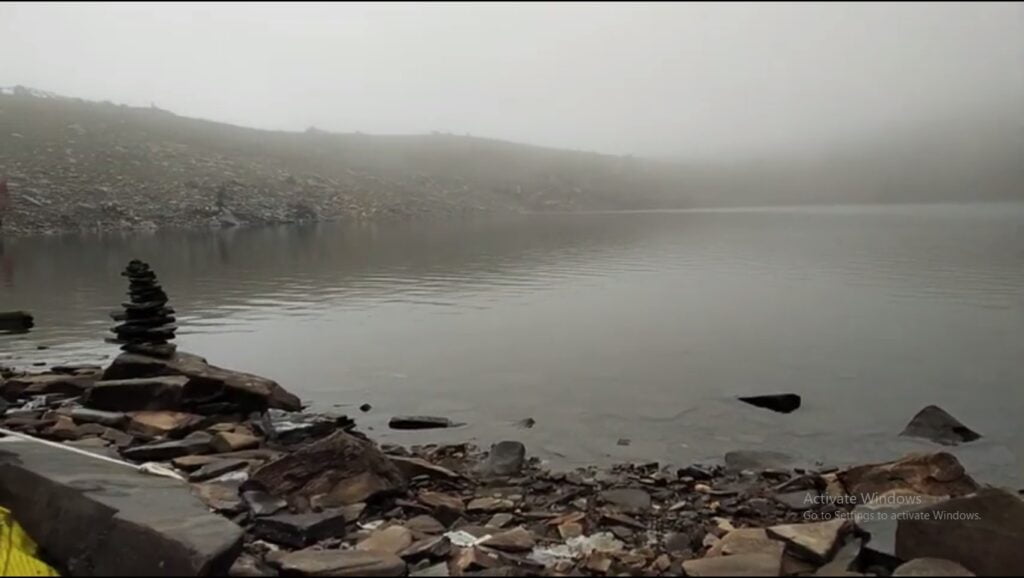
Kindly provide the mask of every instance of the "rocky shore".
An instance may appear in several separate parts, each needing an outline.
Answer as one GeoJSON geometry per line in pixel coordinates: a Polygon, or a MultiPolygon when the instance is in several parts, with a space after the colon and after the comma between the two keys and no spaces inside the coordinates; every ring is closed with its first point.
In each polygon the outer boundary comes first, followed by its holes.
{"type": "Polygon", "coordinates": [[[181,475],[198,499],[245,530],[229,572],[234,576],[307,575],[694,575],[933,575],[1002,574],[1021,570],[1024,559],[1015,547],[1024,536],[1024,504],[1014,492],[982,486],[947,452],[911,455],[886,463],[813,471],[773,467],[774,453],[737,451],[726,455],[723,464],[679,466],[651,463],[555,472],[545,468],[517,441],[504,441],[484,450],[467,444],[404,447],[374,444],[349,417],[303,413],[297,399],[271,380],[214,366],[182,351],[163,359],[126,351],[108,366],[62,366],[36,375],[6,371],[0,384],[3,428],[137,464],[159,462],[181,475]]]}
{"type": "MultiPolygon", "coordinates": [[[[1011,575],[1024,571],[1024,503],[1016,491],[988,486],[972,478],[954,456],[943,451],[894,457],[893,462],[812,469],[788,467],[781,453],[735,450],[715,464],[633,463],[556,472],[546,467],[515,439],[482,448],[469,444],[377,445],[350,416],[308,413],[298,398],[271,379],[217,366],[173,347],[173,311],[149,266],[134,261],[125,272],[131,285],[122,323],[112,328],[125,350],[107,366],[65,364],[41,373],[0,370],[0,427],[15,434],[60,443],[62,447],[139,465],[141,471],[172,476],[237,534],[226,546],[188,553],[199,573],[245,576],[511,576],[516,575],[615,576],[889,576],[1011,575]]],[[[922,409],[903,433],[950,445],[970,442],[980,436],[935,406],[922,409]]],[[[800,408],[799,396],[782,394],[741,399],[765,410],[790,412],[800,408]]],[[[90,574],[103,565],[100,553],[87,566],[82,555],[46,560],[70,575],[90,574]]],[[[390,427],[408,429],[450,426],[444,417],[394,416],[390,427]]]]}

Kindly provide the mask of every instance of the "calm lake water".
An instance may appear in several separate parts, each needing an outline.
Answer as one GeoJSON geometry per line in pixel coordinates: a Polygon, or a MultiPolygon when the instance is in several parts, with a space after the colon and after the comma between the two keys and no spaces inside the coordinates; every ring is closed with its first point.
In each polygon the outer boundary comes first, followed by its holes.
{"type": "Polygon", "coordinates": [[[0,336],[0,363],[103,361],[117,353],[102,340],[127,287],[119,272],[132,257],[150,261],[179,313],[179,348],[202,354],[213,363],[273,377],[319,409],[348,412],[380,439],[401,442],[520,439],[532,454],[561,463],[651,459],[680,463],[719,459],[727,450],[764,448],[831,463],[888,458],[937,446],[896,436],[923,405],[938,404],[986,437],[955,451],[983,479],[1020,485],[1024,479],[1024,251],[1024,204],[753,209],[682,212],[552,215],[463,223],[361,226],[342,224],[89,238],[6,239],[0,281],[0,309],[26,309],[36,314],[37,328],[26,335],[0,336]],[[439,432],[390,432],[385,422],[395,414],[444,415],[468,425],[439,432]],[[737,395],[794,391],[804,397],[802,409],[785,416],[736,402],[737,395]],[[514,423],[529,416],[537,421],[534,429],[519,430],[514,423]],[[354,409],[366,401],[374,406],[368,415],[354,409]]]}

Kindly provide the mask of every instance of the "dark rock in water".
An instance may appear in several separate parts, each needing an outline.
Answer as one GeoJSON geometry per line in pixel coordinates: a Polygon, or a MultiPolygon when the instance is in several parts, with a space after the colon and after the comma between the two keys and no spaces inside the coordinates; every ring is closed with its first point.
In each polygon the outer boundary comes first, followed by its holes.
{"type": "Polygon", "coordinates": [[[487,461],[482,466],[481,470],[484,475],[497,476],[513,476],[520,473],[525,459],[525,447],[522,443],[515,441],[503,441],[492,445],[487,461]]]}
{"type": "Polygon", "coordinates": [[[631,440],[626,438],[621,438],[617,441],[617,445],[620,446],[627,447],[631,445],[631,440]]]}
{"type": "Polygon", "coordinates": [[[244,486],[243,490],[262,490],[280,497],[302,497],[309,499],[318,494],[326,494],[332,504],[347,505],[366,501],[375,496],[404,489],[406,482],[397,467],[371,442],[342,431],[337,431],[329,436],[311,443],[255,471],[244,486]]]}
{"type": "Polygon", "coordinates": [[[36,374],[32,375],[12,376],[0,384],[0,396],[10,401],[14,401],[23,396],[30,396],[35,397],[47,394],[55,394],[76,396],[89,389],[95,382],[95,378],[82,376],[75,376],[63,374],[36,374]]]}
{"type": "Polygon", "coordinates": [[[530,429],[535,426],[536,422],[533,418],[526,418],[516,423],[516,426],[522,429],[530,429]]]}
{"type": "Polygon", "coordinates": [[[739,400],[752,405],[782,413],[789,413],[798,409],[801,405],[801,396],[790,393],[785,394],[777,394],[743,397],[738,397],[739,400]]]}
{"type": "Polygon", "coordinates": [[[299,514],[285,514],[258,518],[252,529],[253,534],[259,537],[275,543],[301,548],[324,539],[344,536],[347,523],[345,516],[340,510],[330,510],[319,513],[299,514]]]}
{"type": "Polygon", "coordinates": [[[29,331],[34,325],[34,319],[32,315],[24,311],[12,311],[10,312],[0,312],[0,331],[19,332],[29,331]]]}
{"type": "Polygon", "coordinates": [[[899,519],[896,533],[896,555],[904,561],[919,558],[944,558],[956,561],[975,574],[985,576],[1015,576],[1024,574],[1024,511],[1024,501],[1008,491],[997,489],[986,489],[969,496],[947,500],[918,510],[929,514],[899,519]]]}
{"type": "Polygon", "coordinates": [[[423,416],[396,416],[390,420],[389,425],[390,429],[405,430],[430,429],[436,429],[453,427],[454,425],[448,418],[423,416]]]}
{"type": "Polygon", "coordinates": [[[363,413],[368,412],[372,409],[372,405],[368,403],[365,403],[360,406],[360,411],[365,412],[363,413]]]}
{"type": "Polygon", "coordinates": [[[981,436],[957,420],[945,411],[933,404],[924,408],[915,415],[900,435],[927,439],[945,445],[955,445],[978,440],[981,436]]]}
{"type": "Polygon", "coordinates": [[[771,451],[749,450],[727,452],[724,458],[727,470],[736,472],[746,470],[787,469],[793,466],[794,461],[792,457],[783,453],[771,451]]]}
{"type": "Polygon", "coordinates": [[[173,344],[169,343],[158,344],[154,343],[127,343],[122,346],[123,351],[156,357],[168,358],[174,355],[177,350],[177,346],[173,344]]]}

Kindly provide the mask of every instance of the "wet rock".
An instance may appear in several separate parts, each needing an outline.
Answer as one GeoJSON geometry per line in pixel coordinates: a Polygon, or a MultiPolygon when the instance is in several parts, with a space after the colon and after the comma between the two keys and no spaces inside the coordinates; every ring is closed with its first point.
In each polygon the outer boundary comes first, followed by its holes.
{"type": "Polygon", "coordinates": [[[525,447],[522,443],[515,441],[502,441],[491,446],[487,461],[482,466],[481,473],[486,476],[513,476],[520,474],[525,458],[525,447]]]}
{"type": "Polygon", "coordinates": [[[897,577],[906,577],[915,576],[930,577],[953,576],[974,576],[976,575],[959,564],[950,560],[937,558],[919,558],[905,563],[900,566],[893,571],[892,576],[897,577]]]}
{"type": "Polygon", "coordinates": [[[786,545],[781,541],[772,539],[764,529],[758,528],[741,528],[730,531],[716,544],[709,551],[707,556],[711,557],[718,556],[728,556],[744,554],[766,554],[781,559],[786,545]]]}
{"type": "Polygon", "coordinates": [[[645,512],[651,508],[651,496],[645,490],[633,488],[624,488],[618,489],[606,490],[599,495],[603,501],[617,507],[625,513],[636,514],[645,512]]]}
{"type": "Polygon", "coordinates": [[[446,528],[441,522],[429,515],[420,515],[408,520],[404,525],[412,532],[421,534],[436,535],[444,533],[446,528]]]}
{"type": "Polygon", "coordinates": [[[787,542],[797,554],[813,562],[821,564],[828,562],[842,543],[842,539],[853,528],[847,519],[837,519],[832,521],[801,524],[778,525],[767,528],[768,535],[787,542]]]}
{"type": "Polygon", "coordinates": [[[183,433],[197,426],[201,421],[201,417],[188,413],[169,411],[141,411],[128,414],[129,420],[125,429],[127,433],[138,436],[152,438],[170,436],[183,433]]]}
{"type": "Polygon", "coordinates": [[[294,452],[264,466],[254,472],[245,489],[260,489],[281,497],[302,496],[308,498],[323,493],[334,503],[345,505],[363,502],[378,495],[402,490],[405,486],[404,478],[392,462],[371,442],[338,430],[329,436],[311,443],[294,452]]]}
{"type": "Polygon", "coordinates": [[[891,462],[858,466],[838,473],[838,478],[850,495],[861,497],[860,502],[865,502],[864,496],[875,496],[894,490],[908,491],[916,493],[937,496],[960,496],[976,491],[980,487],[966,472],[957,459],[949,453],[940,452],[928,454],[912,454],[901,459],[891,462]]]}
{"type": "Polygon", "coordinates": [[[138,462],[159,461],[166,461],[182,456],[210,453],[209,438],[197,437],[165,442],[160,442],[124,449],[121,454],[127,459],[138,462]]]}
{"type": "Polygon", "coordinates": [[[248,554],[242,553],[236,560],[228,571],[228,576],[235,578],[253,578],[278,576],[277,572],[255,557],[248,554]]]}
{"type": "Polygon", "coordinates": [[[1020,546],[1024,541],[1024,504],[1020,497],[1002,489],[985,489],[973,495],[952,499],[917,510],[924,515],[899,519],[896,535],[896,555],[904,561],[919,558],[944,558],[956,561],[977,575],[996,576],[1021,575],[1024,571],[1024,550],[1020,546]]]}
{"type": "Polygon", "coordinates": [[[190,379],[183,393],[183,403],[204,403],[225,402],[256,411],[267,408],[275,408],[287,411],[298,411],[302,409],[300,400],[272,380],[243,372],[234,371],[210,365],[202,357],[180,352],[167,359],[131,353],[121,353],[104,372],[103,380],[116,380],[165,376],[184,376],[190,379]]]}
{"type": "Polygon", "coordinates": [[[365,403],[360,406],[359,410],[365,413],[368,412],[372,410],[372,405],[368,403],[365,403]]]}
{"type": "Polygon", "coordinates": [[[324,539],[344,536],[347,522],[341,510],[331,510],[318,513],[296,514],[283,514],[258,518],[252,528],[252,533],[261,538],[276,543],[298,548],[304,547],[324,539]]]}
{"type": "Polygon", "coordinates": [[[933,405],[924,408],[914,416],[900,435],[927,439],[945,445],[955,445],[980,439],[980,435],[973,431],[942,409],[933,405]]]}
{"type": "Polygon", "coordinates": [[[246,491],[241,494],[242,499],[246,504],[254,517],[271,516],[286,508],[288,504],[285,500],[276,497],[261,491],[246,491]]]}
{"type": "Polygon", "coordinates": [[[792,457],[780,452],[756,450],[741,450],[728,452],[724,457],[726,469],[731,472],[740,472],[745,470],[788,469],[793,465],[794,461],[792,457]]]}
{"type": "Polygon", "coordinates": [[[227,432],[219,432],[213,438],[211,442],[211,446],[215,452],[220,453],[234,452],[258,447],[260,442],[259,438],[251,435],[227,432]]]}
{"type": "Polygon", "coordinates": [[[200,482],[219,477],[227,473],[244,468],[248,465],[248,462],[241,460],[234,460],[229,459],[225,460],[219,460],[203,466],[189,475],[188,480],[191,482],[200,482]]]}
{"type": "Polygon", "coordinates": [[[150,410],[178,410],[182,408],[183,391],[189,379],[181,376],[160,376],[143,378],[99,381],[83,396],[83,403],[86,407],[94,409],[120,412],[150,410]]]}
{"type": "Polygon", "coordinates": [[[743,397],[738,397],[739,400],[754,406],[767,409],[781,413],[790,413],[801,407],[801,396],[790,393],[784,394],[777,394],[743,397]]]}
{"type": "Polygon", "coordinates": [[[532,550],[535,545],[535,540],[533,534],[524,528],[519,527],[494,535],[481,544],[499,550],[511,552],[523,552],[532,550]]]}
{"type": "Polygon", "coordinates": [[[779,576],[781,568],[781,556],[776,556],[765,554],[741,554],[732,556],[721,556],[683,561],[682,567],[686,576],[700,577],[707,576],[779,576]]]}
{"type": "Polygon", "coordinates": [[[403,430],[436,429],[453,427],[454,425],[448,418],[424,416],[395,416],[389,422],[390,429],[403,430]]]}
{"type": "Polygon", "coordinates": [[[124,425],[128,418],[126,414],[119,412],[112,412],[83,408],[74,408],[69,415],[77,423],[95,423],[115,428],[124,425]]]}
{"type": "Polygon", "coordinates": [[[287,554],[278,559],[278,564],[284,572],[302,576],[337,576],[341,577],[358,576],[382,577],[387,576],[403,576],[406,572],[406,563],[400,558],[393,555],[354,550],[318,550],[308,549],[287,554]]]}
{"type": "Polygon", "coordinates": [[[395,525],[375,531],[355,546],[357,550],[396,555],[412,545],[413,541],[412,532],[403,526],[395,525]]]}

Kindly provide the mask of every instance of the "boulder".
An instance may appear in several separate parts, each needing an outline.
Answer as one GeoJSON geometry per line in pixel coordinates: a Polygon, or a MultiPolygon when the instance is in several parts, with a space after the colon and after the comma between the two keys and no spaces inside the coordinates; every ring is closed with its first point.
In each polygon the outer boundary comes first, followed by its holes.
{"type": "Polygon", "coordinates": [[[403,430],[437,429],[453,427],[453,423],[448,418],[424,416],[395,416],[389,422],[390,429],[403,430]]]}
{"type": "Polygon", "coordinates": [[[951,577],[955,576],[966,577],[974,576],[976,575],[959,564],[949,560],[938,558],[919,558],[902,564],[893,571],[892,576],[897,577],[910,577],[914,576],[927,577],[951,577]]]}
{"type": "Polygon", "coordinates": [[[515,441],[503,441],[492,445],[487,459],[481,467],[481,473],[486,476],[515,476],[521,472],[525,458],[525,447],[522,443],[515,441]]]}
{"type": "Polygon", "coordinates": [[[303,576],[336,576],[340,577],[361,576],[375,577],[400,576],[406,574],[406,564],[402,559],[394,555],[371,552],[347,550],[314,550],[310,549],[289,553],[279,558],[277,562],[283,572],[303,576]]]}
{"type": "Polygon", "coordinates": [[[944,410],[933,404],[924,408],[914,416],[900,435],[927,439],[945,445],[955,445],[980,439],[981,436],[960,422],[944,410]]]}
{"type": "Polygon", "coordinates": [[[824,522],[770,526],[767,530],[768,535],[784,541],[791,546],[796,554],[812,562],[819,564],[827,563],[836,551],[840,547],[845,536],[853,527],[847,519],[837,519],[824,522]]]}
{"type": "Polygon", "coordinates": [[[916,516],[908,516],[899,520],[896,533],[896,555],[904,561],[919,558],[943,558],[956,561],[977,575],[996,576],[1022,575],[1024,569],[1024,505],[1020,497],[1002,489],[986,489],[971,495],[952,499],[919,509],[916,516]]]}
{"type": "Polygon", "coordinates": [[[302,409],[300,400],[272,380],[251,374],[229,370],[211,365],[201,357],[179,351],[167,359],[125,352],[119,355],[103,374],[103,380],[115,380],[178,375],[189,378],[183,393],[183,401],[187,403],[199,403],[228,402],[249,409],[257,410],[269,408],[275,408],[287,411],[298,411],[302,409]]]}
{"type": "Polygon", "coordinates": [[[781,569],[781,554],[777,556],[766,554],[739,554],[730,556],[724,556],[687,560],[682,563],[682,568],[686,576],[701,577],[736,576],[779,576],[781,569]]]}
{"type": "Polygon", "coordinates": [[[302,496],[308,499],[323,493],[340,505],[362,502],[381,494],[396,492],[404,489],[405,481],[398,469],[372,442],[338,430],[329,436],[311,443],[290,454],[263,466],[254,472],[246,484],[245,490],[258,489],[280,497],[302,496]]]}
{"type": "Polygon", "coordinates": [[[162,376],[141,378],[98,381],[92,389],[86,393],[82,401],[85,406],[94,409],[113,411],[166,410],[178,410],[183,408],[183,390],[189,379],[182,376],[162,376]]]}
{"type": "Polygon", "coordinates": [[[395,525],[375,531],[356,545],[357,550],[396,555],[411,546],[413,542],[413,537],[411,531],[401,525],[395,525]]]}
{"type": "Polygon", "coordinates": [[[781,413],[790,413],[801,407],[801,396],[790,393],[783,394],[776,394],[742,397],[738,397],[739,400],[754,406],[767,409],[781,413]]]}
{"type": "Polygon", "coordinates": [[[872,497],[896,490],[934,496],[961,496],[978,490],[979,486],[968,474],[956,458],[948,453],[940,452],[927,454],[912,454],[896,461],[878,464],[871,464],[854,467],[838,473],[838,478],[849,494],[857,498],[858,503],[866,503],[872,497]]]}
{"type": "Polygon", "coordinates": [[[282,514],[257,518],[252,528],[254,535],[272,542],[298,548],[304,547],[324,539],[344,536],[347,522],[343,513],[336,509],[318,513],[296,514],[282,514]]]}

